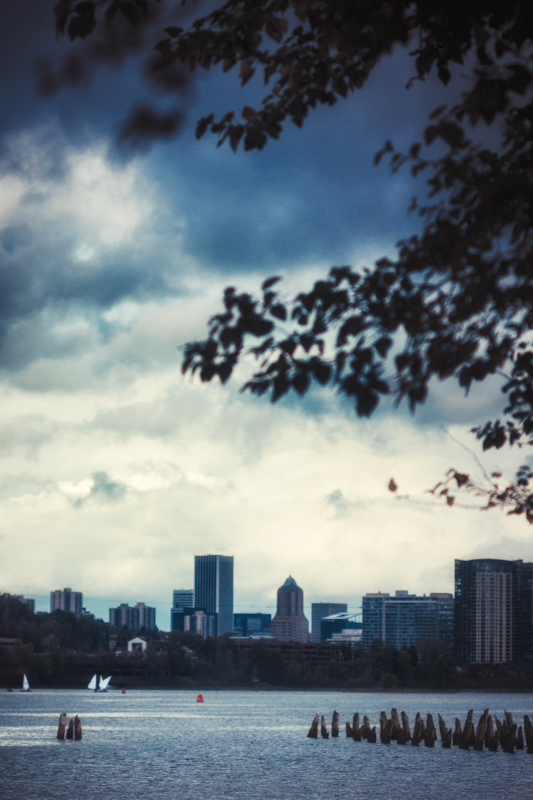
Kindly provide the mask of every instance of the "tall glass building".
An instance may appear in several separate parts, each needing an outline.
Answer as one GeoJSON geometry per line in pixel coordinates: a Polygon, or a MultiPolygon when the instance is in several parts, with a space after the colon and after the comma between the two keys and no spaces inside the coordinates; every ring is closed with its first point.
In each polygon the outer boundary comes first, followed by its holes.
{"type": "Polygon", "coordinates": [[[467,561],[455,560],[455,633],[456,655],[460,663],[504,663],[514,661],[530,661],[533,657],[532,637],[533,609],[533,564],[519,560],[511,561],[496,559],[476,559],[467,561]]]}
{"type": "Polygon", "coordinates": [[[195,581],[194,590],[195,608],[204,609],[207,614],[217,614],[216,635],[219,636],[225,633],[233,633],[233,596],[234,574],[234,556],[212,555],[195,556],[195,581]]]}

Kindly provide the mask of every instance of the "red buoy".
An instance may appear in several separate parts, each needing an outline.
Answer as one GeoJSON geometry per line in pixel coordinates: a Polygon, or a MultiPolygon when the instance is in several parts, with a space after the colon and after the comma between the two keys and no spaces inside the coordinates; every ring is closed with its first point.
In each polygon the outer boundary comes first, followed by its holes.
{"type": "Polygon", "coordinates": [[[199,694],[197,697],[197,702],[201,703],[202,701],[203,703],[203,698],[202,694],[199,694]]]}
{"type": "Polygon", "coordinates": [[[126,690],[124,689],[122,689],[122,694],[126,694],[126,690]]]}

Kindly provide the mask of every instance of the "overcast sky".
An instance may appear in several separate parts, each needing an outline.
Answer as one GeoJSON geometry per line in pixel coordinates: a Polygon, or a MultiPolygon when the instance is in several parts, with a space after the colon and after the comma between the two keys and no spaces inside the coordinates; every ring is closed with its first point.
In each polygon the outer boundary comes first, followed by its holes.
{"type": "MultiPolygon", "coordinates": [[[[181,377],[179,345],[202,336],[227,284],[254,290],[270,274],[284,274],[287,289],[307,285],[334,264],[370,265],[418,224],[405,211],[416,189],[407,174],[391,177],[385,164],[373,168],[372,157],[388,137],[401,147],[418,137],[424,112],[442,100],[442,90],[430,82],[407,91],[408,59],[400,52],[383,64],[359,96],[312,114],[301,131],[288,124],[281,139],[259,152],[235,154],[207,136],[198,143],[193,135],[197,119],[211,110],[240,109],[246,101],[233,77],[211,74],[189,83],[181,97],[185,119],[177,138],[142,152],[125,152],[116,145],[116,133],[131,104],[149,96],[131,60],[115,71],[99,67],[92,80],[45,97],[36,94],[35,58],[46,54],[57,62],[68,43],[55,41],[52,0],[17,0],[0,7],[0,67],[4,76],[0,105],[0,590],[35,597],[39,610],[49,610],[49,591],[68,586],[83,592],[85,607],[106,619],[109,606],[140,601],[157,606],[159,627],[168,629],[172,589],[193,587],[193,555],[217,553],[235,556],[235,611],[275,611],[276,590],[291,573],[304,591],[306,609],[314,601],[344,601],[357,612],[362,594],[371,591],[453,591],[453,559],[483,557],[533,560],[532,535],[523,519],[397,500],[386,488],[392,475],[402,490],[419,499],[452,465],[468,473],[476,470],[474,459],[445,432],[475,448],[468,428],[497,414],[499,385],[486,386],[465,400],[452,385],[435,385],[428,404],[413,419],[405,409],[382,408],[370,421],[357,420],[350,405],[329,394],[314,392],[303,402],[290,398],[276,406],[238,393],[238,380],[223,388],[181,377]]],[[[512,472],[524,457],[499,452],[483,462],[512,472]]]]}

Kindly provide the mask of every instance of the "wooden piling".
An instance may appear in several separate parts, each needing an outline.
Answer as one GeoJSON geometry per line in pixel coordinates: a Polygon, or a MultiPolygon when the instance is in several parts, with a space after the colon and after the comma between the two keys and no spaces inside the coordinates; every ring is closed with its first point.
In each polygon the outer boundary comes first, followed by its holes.
{"type": "Polygon", "coordinates": [[[320,715],[316,714],[313,720],[310,728],[308,734],[307,733],[308,738],[317,738],[318,732],[319,716],[320,715]]]}
{"type": "Polygon", "coordinates": [[[339,714],[335,709],[332,716],[331,730],[331,734],[332,738],[337,738],[339,735],[339,714]]]}
{"type": "Polygon", "coordinates": [[[406,741],[410,741],[411,737],[409,723],[409,718],[403,710],[401,713],[402,726],[406,741]]]}
{"type": "Polygon", "coordinates": [[[488,748],[494,734],[494,729],[492,717],[490,714],[487,719],[487,723],[485,735],[485,747],[488,748]]]}
{"type": "Polygon", "coordinates": [[[415,719],[415,723],[411,743],[414,746],[418,746],[420,742],[424,739],[426,731],[421,715],[418,712],[415,719]]]}
{"type": "Polygon", "coordinates": [[[329,737],[329,733],[327,729],[324,716],[322,714],[321,719],[321,735],[323,739],[328,739],[329,737]]]}
{"type": "Polygon", "coordinates": [[[460,720],[457,718],[455,718],[455,723],[454,732],[452,738],[452,742],[454,746],[458,746],[462,738],[462,730],[460,720]]]}
{"type": "Polygon", "coordinates": [[[370,728],[369,730],[367,740],[370,743],[376,743],[377,741],[377,737],[376,728],[374,725],[371,730],[370,728]]]}
{"type": "Polygon", "coordinates": [[[398,737],[398,734],[401,729],[400,720],[399,722],[398,713],[394,707],[391,711],[391,728],[392,726],[391,735],[391,739],[395,741],[398,737]]]}
{"type": "Polygon", "coordinates": [[[443,735],[441,736],[442,740],[442,747],[445,748],[450,749],[452,744],[452,729],[450,728],[451,729],[446,729],[443,735]]]}
{"type": "Polygon", "coordinates": [[[353,730],[351,726],[349,721],[347,721],[345,725],[346,725],[346,737],[349,738],[353,738],[353,730]]]}
{"type": "Polygon", "coordinates": [[[488,713],[488,709],[485,709],[479,720],[476,730],[474,740],[474,750],[481,751],[483,749],[487,727],[488,713]]]}
{"type": "Polygon", "coordinates": [[[427,720],[426,729],[424,737],[424,743],[426,747],[434,747],[437,736],[435,727],[432,715],[428,713],[427,716],[427,720]]]}
{"type": "Polygon", "coordinates": [[[462,749],[468,750],[470,746],[473,746],[475,742],[475,736],[472,719],[473,719],[473,708],[468,712],[463,731],[462,736],[459,743],[459,748],[462,749]]]}
{"type": "Polygon", "coordinates": [[[65,738],[66,715],[66,713],[62,713],[59,717],[58,727],[57,732],[57,739],[61,740],[65,738]]]}
{"type": "Polygon", "coordinates": [[[367,716],[363,716],[363,725],[361,729],[361,737],[368,740],[371,731],[369,723],[369,717],[367,716]]]}
{"type": "Polygon", "coordinates": [[[505,753],[513,753],[515,748],[516,743],[517,731],[517,726],[513,723],[506,737],[505,742],[502,746],[505,753]]]}
{"type": "Polygon", "coordinates": [[[385,744],[389,744],[391,740],[392,730],[392,720],[387,719],[386,713],[383,710],[380,715],[380,741],[385,744]]]}
{"type": "Polygon", "coordinates": [[[69,721],[68,727],[65,738],[71,740],[74,738],[74,720],[72,717],[69,721]]]}
{"type": "Polygon", "coordinates": [[[352,733],[354,741],[361,741],[362,735],[362,730],[359,723],[359,713],[355,711],[353,718],[353,731],[352,733]]]}
{"type": "Polygon", "coordinates": [[[74,721],[74,739],[77,740],[81,740],[82,738],[82,730],[81,721],[78,716],[79,715],[76,715],[74,721]]]}
{"type": "Polygon", "coordinates": [[[516,750],[524,750],[524,740],[522,726],[519,726],[518,729],[516,740],[516,750]]]}
{"type": "Polygon", "coordinates": [[[489,745],[489,751],[493,752],[497,751],[500,739],[500,730],[497,729],[493,736],[493,737],[489,745]]]}

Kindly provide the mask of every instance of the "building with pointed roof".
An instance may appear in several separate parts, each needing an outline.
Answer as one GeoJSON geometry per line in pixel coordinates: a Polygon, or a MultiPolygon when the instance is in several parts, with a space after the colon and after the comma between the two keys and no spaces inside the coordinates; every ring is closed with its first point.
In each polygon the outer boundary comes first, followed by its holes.
{"type": "Polygon", "coordinates": [[[308,621],[303,612],[303,591],[298,585],[293,577],[289,576],[282,586],[277,591],[277,611],[271,624],[271,636],[281,642],[308,642],[309,636],[309,626],[308,621]]]}

